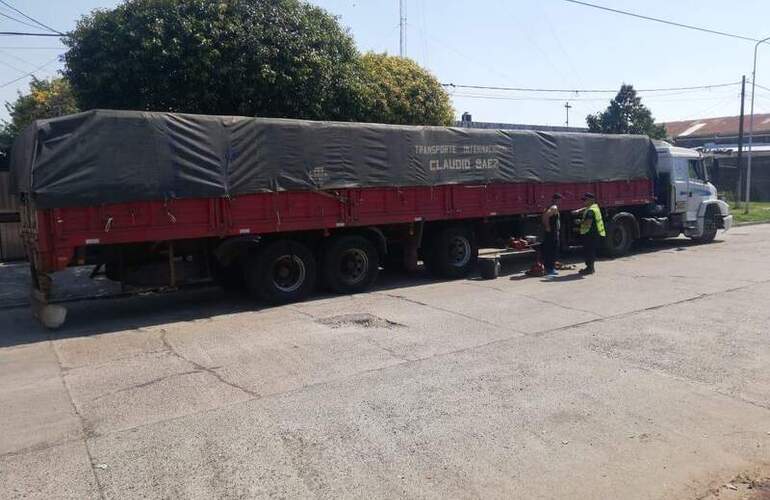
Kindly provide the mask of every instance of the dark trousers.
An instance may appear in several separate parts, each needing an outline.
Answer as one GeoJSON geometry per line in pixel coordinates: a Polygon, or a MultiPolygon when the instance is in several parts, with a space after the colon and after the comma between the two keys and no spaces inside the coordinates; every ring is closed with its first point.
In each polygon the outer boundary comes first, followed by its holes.
{"type": "Polygon", "coordinates": [[[549,235],[551,234],[547,232],[542,244],[542,255],[544,267],[546,272],[550,272],[554,270],[556,261],[558,258],[559,243],[558,238],[554,238],[549,235]]]}
{"type": "Polygon", "coordinates": [[[582,237],[583,251],[586,268],[593,271],[600,240],[599,236],[590,233],[582,237]]]}

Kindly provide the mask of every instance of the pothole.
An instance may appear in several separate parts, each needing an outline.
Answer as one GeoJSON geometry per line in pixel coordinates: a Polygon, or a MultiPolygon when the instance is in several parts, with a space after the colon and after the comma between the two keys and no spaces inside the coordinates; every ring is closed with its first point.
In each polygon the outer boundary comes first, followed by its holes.
{"type": "Polygon", "coordinates": [[[379,328],[390,329],[404,327],[405,325],[395,322],[367,313],[358,313],[354,314],[347,314],[328,317],[316,320],[321,324],[334,328],[338,328],[348,326],[355,326],[363,328],[379,328]]]}

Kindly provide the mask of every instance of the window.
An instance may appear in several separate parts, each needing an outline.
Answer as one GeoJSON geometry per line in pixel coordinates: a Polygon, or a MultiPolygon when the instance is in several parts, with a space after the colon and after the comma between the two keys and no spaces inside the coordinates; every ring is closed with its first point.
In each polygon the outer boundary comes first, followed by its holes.
{"type": "Polygon", "coordinates": [[[688,166],[685,160],[677,157],[674,161],[674,180],[680,182],[686,182],[688,178],[688,166]]]}
{"type": "Polygon", "coordinates": [[[706,180],[703,162],[700,160],[693,159],[688,161],[688,170],[689,178],[695,180],[695,179],[704,181],[706,180]]]}

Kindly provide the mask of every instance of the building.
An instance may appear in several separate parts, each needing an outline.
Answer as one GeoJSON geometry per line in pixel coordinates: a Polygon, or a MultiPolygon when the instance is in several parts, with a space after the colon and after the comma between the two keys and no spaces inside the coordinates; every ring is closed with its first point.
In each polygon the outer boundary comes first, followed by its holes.
{"type": "Polygon", "coordinates": [[[532,130],[556,132],[588,132],[588,128],[576,127],[556,126],[536,125],[504,123],[486,122],[477,122],[472,120],[471,114],[466,112],[462,116],[461,120],[454,123],[455,127],[460,127],[482,129],[519,130],[532,130]]]}
{"type": "MultiPolygon", "coordinates": [[[[737,168],[737,155],[738,149],[740,116],[730,116],[693,120],[670,122],[665,123],[669,141],[678,146],[696,148],[704,153],[711,164],[710,171],[712,180],[720,192],[735,196],[739,181],[744,189],[744,181],[737,168]]],[[[770,114],[754,114],[751,189],[751,200],[770,201],[770,114]]],[[[744,119],[743,171],[746,167],[749,126],[749,118],[747,115],[744,119]]],[[[743,199],[743,188],[739,193],[743,199]]]]}

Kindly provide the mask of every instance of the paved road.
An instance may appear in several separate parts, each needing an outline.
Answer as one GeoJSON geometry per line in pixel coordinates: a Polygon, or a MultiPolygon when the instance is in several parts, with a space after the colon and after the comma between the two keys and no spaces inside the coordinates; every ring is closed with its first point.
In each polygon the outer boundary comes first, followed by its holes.
{"type": "Polygon", "coordinates": [[[555,282],[523,278],[515,272],[493,281],[432,282],[421,278],[389,277],[376,291],[355,296],[322,297],[297,305],[259,309],[244,299],[234,301],[211,289],[169,295],[74,302],[68,327],[52,336],[39,328],[24,309],[0,309],[0,498],[258,497],[669,498],[736,498],[759,491],[749,481],[770,476],[770,225],[738,228],[713,245],[695,246],[686,241],[652,244],[629,258],[598,264],[599,274],[584,280],[567,275],[555,282]]]}

